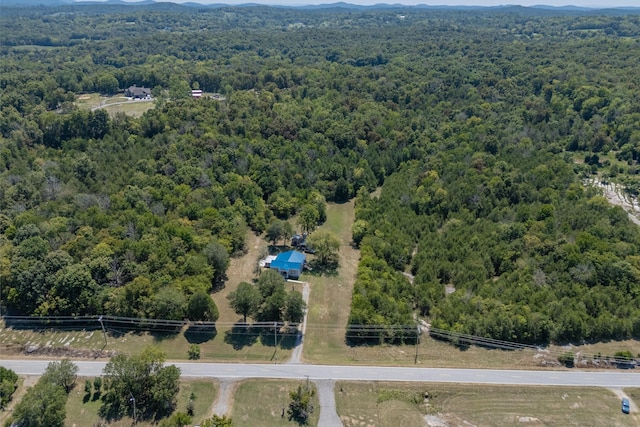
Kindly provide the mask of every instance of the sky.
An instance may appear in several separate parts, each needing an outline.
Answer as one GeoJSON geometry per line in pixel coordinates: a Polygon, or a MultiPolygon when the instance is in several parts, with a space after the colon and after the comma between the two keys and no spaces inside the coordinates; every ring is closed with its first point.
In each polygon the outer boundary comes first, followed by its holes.
{"type": "Polygon", "coordinates": [[[353,4],[362,5],[368,5],[380,3],[412,5],[421,4],[426,4],[431,6],[440,5],[448,5],[457,6],[461,5],[484,6],[493,6],[511,4],[525,6],[543,5],[558,6],[564,6],[568,5],[585,7],[600,8],[604,7],[608,8],[613,7],[640,7],[640,0],[154,0],[157,1],[170,1],[173,3],[178,3],[193,2],[203,4],[232,4],[255,3],[274,5],[310,5],[334,3],[341,1],[353,4]]]}

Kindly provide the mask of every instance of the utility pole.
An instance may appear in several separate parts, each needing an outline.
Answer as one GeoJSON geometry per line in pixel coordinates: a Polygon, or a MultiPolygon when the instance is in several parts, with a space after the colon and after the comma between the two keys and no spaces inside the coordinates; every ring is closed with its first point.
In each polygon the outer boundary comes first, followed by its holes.
{"type": "Polygon", "coordinates": [[[98,319],[99,324],[100,323],[103,334],[104,339],[105,343],[103,349],[106,348],[107,344],[107,340],[106,331],[103,322],[103,317],[101,314],[98,319]]]}
{"type": "Polygon", "coordinates": [[[414,364],[417,364],[418,356],[418,348],[419,344],[420,328],[418,324],[416,327],[417,336],[416,334],[416,343],[415,348],[416,352],[415,355],[414,364]]]}
{"type": "Polygon", "coordinates": [[[135,398],[131,392],[130,393],[130,400],[133,404],[133,421],[134,425],[137,424],[136,407],[136,403],[135,398]]]}
{"type": "MultiPolygon", "coordinates": [[[[277,322],[274,322],[274,353],[277,352],[277,322]]],[[[277,357],[276,355],[276,359],[277,361],[277,357]]]]}

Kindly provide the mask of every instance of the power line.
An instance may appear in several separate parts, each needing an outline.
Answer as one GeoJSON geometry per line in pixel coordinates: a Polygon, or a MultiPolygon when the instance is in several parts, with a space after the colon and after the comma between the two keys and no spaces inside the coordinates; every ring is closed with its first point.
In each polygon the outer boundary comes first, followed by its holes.
{"type": "MultiPolygon", "coordinates": [[[[210,334],[220,329],[231,330],[231,335],[262,335],[275,329],[280,337],[293,337],[301,333],[298,329],[299,323],[265,322],[242,323],[238,322],[205,322],[181,320],[138,318],[118,316],[94,316],[4,316],[3,318],[8,326],[20,328],[34,328],[65,330],[76,330],[80,327],[84,330],[105,330],[115,335],[121,335],[134,331],[144,331],[154,333],[177,333],[186,326],[189,334],[210,334]]],[[[307,324],[307,331],[321,330],[330,331],[344,331],[346,339],[365,340],[419,339],[420,329],[416,324],[406,325],[377,325],[349,324],[344,327],[337,325],[321,325],[307,324]]],[[[541,346],[501,340],[430,327],[427,331],[431,337],[457,343],[509,350],[523,350],[544,351],[551,356],[560,355],[570,350],[551,350],[541,346]]],[[[580,357],[588,359],[601,358],[600,354],[592,354],[580,352],[580,357]]],[[[615,359],[624,360],[623,356],[615,359]]]]}

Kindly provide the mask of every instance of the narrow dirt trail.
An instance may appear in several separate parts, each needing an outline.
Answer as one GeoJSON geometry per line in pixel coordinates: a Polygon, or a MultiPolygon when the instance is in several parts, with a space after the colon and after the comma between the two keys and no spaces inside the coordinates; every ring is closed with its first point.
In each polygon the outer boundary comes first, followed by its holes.
{"type": "Polygon", "coordinates": [[[637,425],[640,425],[640,412],[638,406],[631,398],[631,397],[626,394],[623,389],[619,388],[610,388],[608,389],[621,399],[626,398],[629,400],[630,414],[628,414],[636,420],[637,425]]]}

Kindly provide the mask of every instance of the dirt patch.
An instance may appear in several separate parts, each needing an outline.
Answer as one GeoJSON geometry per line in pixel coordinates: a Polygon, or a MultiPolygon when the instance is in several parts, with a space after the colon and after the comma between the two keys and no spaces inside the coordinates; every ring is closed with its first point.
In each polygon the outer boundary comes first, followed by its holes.
{"type": "Polygon", "coordinates": [[[47,345],[43,346],[31,344],[24,344],[26,345],[19,346],[3,347],[10,350],[6,355],[3,349],[3,356],[7,356],[11,354],[15,356],[22,356],[24,355],[36,357],[40,357],[44,356],[49,357],[79,359],[107,359],[117,354],[117,352],[113,350],[95,350],[78,348],[62,347],[47,345]]]}
{"type": "Polygon", "coordinates": [[[605,183],[601,182],[599,178],[596,178],[586,182],[587,184],[601,189],[605,198],[613,205],[622,207],[628,214],[630,220],[637,225],[640,225],[640,205],[638,202],[637,198],[631,196],[625,193],[621,185],[609,182],[605,183]]]}
{"type": "Polygon", "coordinates": [[[89,95],[80,95],[78,98],[78,100],[86,100],[91,99],[91,96],[89,95]]]}
{"type": "Polygon", "coordinates": [[[443,419],[438,416],[434,415],[427,415],[426,414],[425,419],[426,426],[431,427],[448,427],[449,425],[446,420],[443,419]]]}

